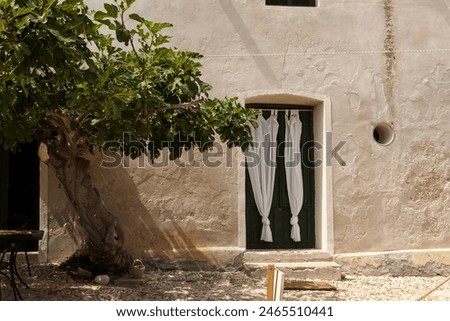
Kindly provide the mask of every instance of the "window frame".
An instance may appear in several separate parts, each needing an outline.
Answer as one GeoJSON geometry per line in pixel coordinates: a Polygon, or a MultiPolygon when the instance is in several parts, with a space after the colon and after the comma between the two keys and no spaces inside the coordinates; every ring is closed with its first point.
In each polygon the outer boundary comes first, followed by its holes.
{"type": "Polygon", "coordinates": [[[280,6],[299,7],[316,7],[317,5],[318,0],[265,0],[265,5],[268,6],[280,6]]]}

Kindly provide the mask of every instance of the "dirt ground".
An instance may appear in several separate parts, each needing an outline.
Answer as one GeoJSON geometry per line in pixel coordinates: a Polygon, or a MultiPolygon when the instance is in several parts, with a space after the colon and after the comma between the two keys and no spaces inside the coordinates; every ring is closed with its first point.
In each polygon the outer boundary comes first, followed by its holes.
{"type": "MultiPolygon", "coordinates": [[[[63,301],[80,300],[97,301],[101,300],[140,301],[144,300],[155,301],[174,301],[178,300],[187,301],[193,300],[198,301],[257,301],[265,300],[266,288],[266,279],[251,278],[238,269],[187,271],[180,270],[148,271],[145,276],[146,281],[144,285],[131,287],[114,285],[114,278],[106,286],[95,283],[93,277],[86,277],[63,270],[54,265],[32,265],[32,277],[29,277],[25,266],[20,266],[19,270],[30,288],[28,289],[21,285],[19,287],[24,300],[33,301],[63,301]]],[[[418,300],[446,280],[446,276],[422,277],[356,276],[345,276],[342,280],[329,282],[337,288],[333,291],[284,290],[284,301],[357,301],[364,300],[391,301],[418,300]]],[[[423,300],[450,301],[450,280],[426,296],[423,300]]],[[[14,298],[6,279],[0,276],[2,300],[13,300],[14,298]]]]}

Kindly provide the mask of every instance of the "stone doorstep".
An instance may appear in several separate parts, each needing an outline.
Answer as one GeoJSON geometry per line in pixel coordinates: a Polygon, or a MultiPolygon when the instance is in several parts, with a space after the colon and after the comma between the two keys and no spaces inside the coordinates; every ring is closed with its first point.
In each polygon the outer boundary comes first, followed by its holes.
{"type": "Polygon", "coordinates": [[[341,272],[341,267],[337,263],[330,261],[317,261],[315,262],[280,262],[248,263],[244,263],[244,269],[247,274],[253,277],[258,277],[263,278],[267,276],[267,267],[269,264],[273,264],[279,269],[285,273],[285,278],[308,280],[341,280],[342,277],[341,272]]]}
{"type": "Polygon", "coordinates": [[[286,263],[291,262],[295,263],[300,262],[333,261],[333,257],[331,253],[325,251],[319,250],[247,250],[243,255],[243,263],[279,263],[283,262],[286,263]]]}

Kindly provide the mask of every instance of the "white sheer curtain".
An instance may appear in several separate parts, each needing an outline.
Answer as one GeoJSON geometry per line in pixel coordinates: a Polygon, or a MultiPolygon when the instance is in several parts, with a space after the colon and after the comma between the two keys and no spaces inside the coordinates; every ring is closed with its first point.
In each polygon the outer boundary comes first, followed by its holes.
{"type": "Polygon", "coordinates": [[[285,143],[285,162],[287,187],[291,213],[291,238],[296,242],[300,242],[301,240],[300,228],[298,222],[298,216],[303,204],[303,194],[304,196],[302,173],[302,164],[300,150],[300,142],[302,131],[302,125],[298,111],[290,111],[290,118],[287,111],[285,115],[286,122],[285,143]]]}
{"type": "Polygon", "coordinates": [[[253,146],[247,150],[246,155],[247,166],[255,200],[258,210],[262,218],[262,225],[261,240],[268,242],[273,242],[272,233],[270,227],[270,222],[269,217],[272,201],[274,186],[276,163],[276,150],[277,134],[279,125],[277,121],[277,114],[273,110],[271,115],[267,120],[261,115],[257,118],[258,125],[257,129],[251,126],[251,131],[253,139],[253,146]]]}

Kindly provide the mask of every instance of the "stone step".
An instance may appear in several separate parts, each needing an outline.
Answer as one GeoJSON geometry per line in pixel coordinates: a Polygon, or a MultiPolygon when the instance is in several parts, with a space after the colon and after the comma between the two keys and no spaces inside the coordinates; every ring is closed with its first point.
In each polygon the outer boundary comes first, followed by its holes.
{"type": "Polygon", "coordinates": [[[285,273],[285,278],[293,279],[314,280],[341,280],[341,267],[337,263],[330,261],[316,261],[314,262],[284,262],[244,263],[243,266],[246,273],[253,277],[258,277],[262,278],[267,276],[267,267],[269,264],[273,264],[279,269],[285,273]]]}
{"type": "Polygon", "coordinates": [[[292,263],[305,262],[328,261],[330,262],[333,260],[333,256],[328,252],[320,250],[247,250],[243,255],[243,263],[279,263],[283,262],[285,263],[294,262],[292,263]]]}

